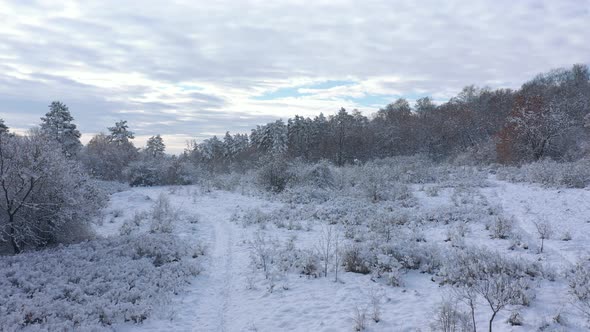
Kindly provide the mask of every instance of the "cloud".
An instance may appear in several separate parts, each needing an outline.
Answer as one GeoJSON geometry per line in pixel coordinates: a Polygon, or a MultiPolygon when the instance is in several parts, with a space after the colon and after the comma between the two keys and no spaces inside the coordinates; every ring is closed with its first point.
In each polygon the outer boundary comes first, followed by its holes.
{"type": "Polygon", "coordinates": [[[442,101],[457,93],[465,85],[472,84],[514,88],[538,73],[552,68],[590,62],[590,47],[586,34],[590,27],[590,0],[540,1],[535,0],[515,1],[501,0],[469,1],[327,1],[168,1],[165,5],[155,2],[87,1],[9,1],[0,2],[0,115],[13,128],[27,128],[37,123],[52,100],[58,99],[68,104],[80,128],[86,135],[102,131],[121,118],[127,119],[138,135],[137,144],[142,145],[145,137],[159,133],[174,143],[173,152],[180,152],[180,141],[189,137],[202,138],[211,133],[223,134],[226,130],[243,132],[260,123],[297,114],[310,115],[335,112],[339,107],[356,108],[368,113],[400,96],[412,100],[429,94],[442,101]]]}

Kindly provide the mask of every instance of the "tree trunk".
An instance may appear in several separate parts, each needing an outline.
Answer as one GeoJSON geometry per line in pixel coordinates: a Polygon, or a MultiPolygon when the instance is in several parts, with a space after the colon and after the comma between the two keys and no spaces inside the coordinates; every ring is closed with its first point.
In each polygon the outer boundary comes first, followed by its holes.
{"type": "Polygon", "coordinates": [[[475,310],[474,303],[470,300],[471,317],[472,319],[473,328],[473,332],[477,332],[475,317],[475,310]]]}
{"type": "Polygon", "coordinates": [[[497,313],[497,311],[494,311],[492,316],[489,322],[489,332],[492,332],[493,321],[497,313]]]}
{"type": "Polygon", "coordinates": [[[16,239],[16,231],[14,227],[14,215],[10,215],[9,218],[10,230],[9,232],[10,242],[13,248],[14,254],[18,254],[21,253],[21,249],[16,239]]]}

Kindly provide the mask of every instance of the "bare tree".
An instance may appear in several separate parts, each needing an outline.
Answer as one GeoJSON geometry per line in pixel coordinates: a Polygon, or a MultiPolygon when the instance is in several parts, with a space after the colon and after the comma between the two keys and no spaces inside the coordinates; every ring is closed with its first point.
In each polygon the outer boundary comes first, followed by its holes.
{"type": "Polygon", "coordinates": [[[492,315],[489,321],[489,332],[493,332],[493,322],[497,314],[514,300],[520,293],[519,289],[523,286],[517,281],[520,281],[502,272],[501,274],[491,275],[487,278],[483,278],[474,284],[474,290],[483,297],[492,311],[492,315]]]}
{"type": "Polygon", "coordinates": [[[341,251],[341,237],[342,239],[341,233],[339,229],[336,229],[334,236],[334,268],[335,276],[334,281],[338,283],[338,274],[340,266],[342,262],[341,254],[340,249],[341,251]]]}
{"type": "Polygon", "coordinates": [[[330,261],[333,256],[333,251],[334,233],[333,226],[329,225],[323,227],[317,245],[317,249],[323,262],[323,271],[324,277],[327,277],[328,269],[330,265],[330,261]]]}
{"type": "Polygon", "coordinates": [[[544,241],[545,239],[549,239],[552,234],[552,228],[550,223],[544,220],[545,221],[534,222],[536,228],[538,233],[541,240],[541,244],[540,253],[543,253],[544,245],[544,241]]]}
{"type": "Polygon", "coordinates": [[[478,294],[473,287],[467,287],[461,286],[452,289],[453,294],[458,300],[463,302],[469,307],[470,311],[470,315],[473,332],[477,331],[475,316],[475,312],[478,294]]]}

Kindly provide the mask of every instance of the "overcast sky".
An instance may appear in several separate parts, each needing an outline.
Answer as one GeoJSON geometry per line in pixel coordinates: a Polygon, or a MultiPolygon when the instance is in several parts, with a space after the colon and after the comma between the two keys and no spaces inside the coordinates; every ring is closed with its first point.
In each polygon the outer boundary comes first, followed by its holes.
{"type": "Polygon", "coordinates": [[[171,152],[181,152],[187,139],[201,139],[226,132],[247,132],[255,125],[297,114],[311,116],[319,113],[332,114],[341,107],[360,110],[368,114],[399,97],[411,100],[428,95],[443,102],[469,84],[494,87],[517,87],[537,73],[578,63],[590,63],[590,0],[395,1],[391,0],[337,1],[152,1],[69,1],[0,0],[0,118],[17,131],[37,125],[52,100],[60,100],[68,105],[85,140],[121,119],[129,120],[130,128],[137,133],[136,145],[143,146],[147,136],[162,134],[171,152]]]}

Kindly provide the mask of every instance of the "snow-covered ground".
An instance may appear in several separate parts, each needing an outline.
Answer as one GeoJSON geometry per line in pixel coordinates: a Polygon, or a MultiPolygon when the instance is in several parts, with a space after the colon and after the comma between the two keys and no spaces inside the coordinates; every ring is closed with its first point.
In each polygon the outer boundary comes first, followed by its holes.
{"type": "MultiPolygon", "coordinates": [[[[346,272],[340,267],[337,282],[333,263],[329,266],[327,278],[322,275],[323,260],[317,260],[330,222],[339,235],[350,231],[340,211],[359,211],[361,221],[352,236],[342,236],[338,245],[340,254],[380,233],[373,234],[365,228],[374,211],[393,211],[388,205],[364,201],[339,205],[331,201],[306,204],[290,204],[278,199],[265,199],[263,195],[247,195],[224,191],[206,191],[197,186],[136,188],[114,194],[96,231],[101,236],[113,239],[136,234],[149,233],[150,224],[142,221],[162,194],[168,197],[177,218],[171,231],[176,238],[204,249],[204,256],[199,259],[199,275],[189,277],[189,282],[178,287],[169,301],[154,304],[155,311],[143,323],[119,322],[107,328],[122,331],[354,331],[364,313],[366,331],[430,331],[442,299],[450,297],[449,286],[440,283],[440,275],[419,269],[400,269],[400,286],[393,287],[381,275],[346,272]],[[315,270],[309,275],[303,272],[303,268],[314,257],[315,270]],[[269,254],[268,270],[265,274],[261,260],[263,252],[269,254]]],[[[503,255],[539,265],[553,277],[536,278],[534,282],[535,295],[528,306],[510,305],[494,319],[494,331],[584,331],[589,328],[583,317],[573,306],[565,274],[579,260],[590,256],[590,191],[586,189],[549,189],[534,185],[508,183],[491,178],[484,188],[466,188],[436,187],[436,184],[410,186],[413,203],[404,202],[404,212],[423,221],[432,214],[449,215],[465,213],[464,218],[479,218],[488,214],[478,210],[491,209],[514,221],[513,230],[518,239],[491,239],[489,220],[470,220],[461,243],[448,234],[458,226],[457,222],[414,222],[403,227],[412,229],[410,236],[400,228],[395,228],[392,243],[403,236],[423,238],[419,245],[442,249],[442,256],[454,246],[489,248],[503,255]],[[539,253],[540,241],[535,224],[545,220],[552,225],[552,235],[545,241],[543,253],[539,253]],[[519,311],[523,321],[522,326],[512,326],[506,322],[513,311],[519,311]]],[[[491,312],[481,298],[476,307],[477,329],[486,330],[491,312]]]]}

